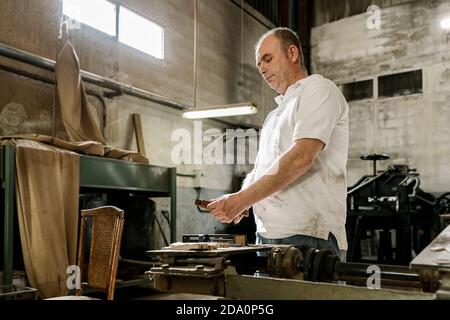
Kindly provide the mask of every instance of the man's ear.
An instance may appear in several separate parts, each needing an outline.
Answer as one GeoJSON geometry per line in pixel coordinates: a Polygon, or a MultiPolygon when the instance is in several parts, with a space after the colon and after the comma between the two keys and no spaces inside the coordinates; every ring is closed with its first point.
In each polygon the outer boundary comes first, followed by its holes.
{"type": "Polygon", "coordinates": [[[293,45],[292,44],[289,48],[288,55],[289,53],[289,57],[291,61],[291,62],[295,64],[299,62],[300,57],[299,56],[299,51],[297,47],[293,45]]]}

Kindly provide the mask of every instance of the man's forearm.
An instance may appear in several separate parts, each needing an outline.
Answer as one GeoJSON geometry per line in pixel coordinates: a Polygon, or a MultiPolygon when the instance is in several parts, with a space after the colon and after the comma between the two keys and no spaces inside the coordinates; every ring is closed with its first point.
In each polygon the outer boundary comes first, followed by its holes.
{"type": "Polygon", "coordinates": [[[290,157],[286,155],[281,157],[278,162],[278,164],[274,164],[263,176],[241,192],[243,197],[243,201],[251,204],[251,205],[283,189],[296,180],[302,175],[308,171],[310,167],[309,163],[305,161],[301,166],[296,166],[294,167],[290,161],[290,157]]]}

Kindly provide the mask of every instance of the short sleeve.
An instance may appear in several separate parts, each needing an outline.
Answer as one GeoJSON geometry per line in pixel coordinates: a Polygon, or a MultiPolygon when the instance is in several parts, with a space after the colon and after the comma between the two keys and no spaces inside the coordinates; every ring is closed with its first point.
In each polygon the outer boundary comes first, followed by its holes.
{"type": "Polygon", "coordinates": [[[330,140],[332,134],[340,118],[342,111],[342,107],[337,95],[330,86],[321,86],[304,93],[299,100],[295,116],[295,121],[293,135],[293,142],[306,138],[321,140],[325,145],[324,150],[326,149],[330,140]]]}

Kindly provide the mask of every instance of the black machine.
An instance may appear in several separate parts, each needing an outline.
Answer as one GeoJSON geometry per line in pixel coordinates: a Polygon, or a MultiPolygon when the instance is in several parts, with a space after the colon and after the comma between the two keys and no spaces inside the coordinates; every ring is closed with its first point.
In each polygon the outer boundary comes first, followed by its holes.
{"type": "Polygon", "coordinates": [[[411,261],[415,254],[423,250],[440,231],[439,214],[449,209],[441,206],[448,206],[448,193],[436,199],[433,195],[422,190],[418,173],[406,165],[391,165],[385,171],[377,172],[376,167],[376,161],[389,159],[389,155],[381,154],[362,155],[360,159],[374,161],[374,174],[364,176],[354,185],[348,188],[347,209],[347,222],[346,227],[349,244],[347,260],[354,262],[364,262],[368,260],[379,263],[402,265],[407,265],[411,261]]]}

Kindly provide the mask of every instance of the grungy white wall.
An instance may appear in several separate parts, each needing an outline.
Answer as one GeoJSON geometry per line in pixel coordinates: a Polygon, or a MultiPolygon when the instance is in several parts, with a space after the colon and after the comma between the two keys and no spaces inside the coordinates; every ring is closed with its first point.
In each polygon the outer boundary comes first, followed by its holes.
{"type": "Polygon", "coordinates": [[[313,28],[312,33],[312,54],[313,70],[339,83],[368,79],[383,75],[419,69],[423,69],[423,94],[350,102],[350,150],[348,168],[349,184],[356,182],[361,176],[372,172],[372,164],[358,159],[361,154],[377,152],[391,154],[391,159],[380,164],[381,169],[391,163],[407,164],[420,172],[422,187],[425,191],[438,193],[450,190],[450,167],[447,162],[450,157],[450,36],[448,31],[441,28],[440,21],[446,17],[450,17],[450,1],[426,1],[418,0],[395,6],[381,9],[381,29],[368,29],[367,22],[369,16],[365,13],[313,28]]]}

